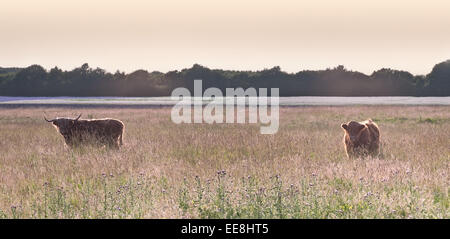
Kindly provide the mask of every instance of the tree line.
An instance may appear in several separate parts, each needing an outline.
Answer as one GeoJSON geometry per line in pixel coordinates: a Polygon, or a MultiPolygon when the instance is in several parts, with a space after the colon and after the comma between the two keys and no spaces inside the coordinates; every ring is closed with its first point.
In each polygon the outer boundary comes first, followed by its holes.
{"type": "Polygon", "coordinates": [[[187,69],[165,72],[138,70],[128,74],[118,71],[111,73],[99,68],[92,68],[86,63],[81,66],[69,71],[54,67],[48,71],[39,65],[34,65],[24,68],[0,68],[0,95],[7,96],[121,96],[125,97],[162,96],[169,96],[174,88],[185,87],[193,91],[193,83],[195,79],[203,79],[203,89],[213,87],[220,88],[224,93],[226,88],[279,88],[280,96],[450,96],[450,60],[434,65],[431,72],[426,75],[414,75],[408,72],[384,68],[368,75],[355,71],[350,71],[341,65],[330,69],[314,71],[307,70],[294,73],[282,72],[279,66],[258,71],[239,71],[212,69],[196,64],[187,69]]]}

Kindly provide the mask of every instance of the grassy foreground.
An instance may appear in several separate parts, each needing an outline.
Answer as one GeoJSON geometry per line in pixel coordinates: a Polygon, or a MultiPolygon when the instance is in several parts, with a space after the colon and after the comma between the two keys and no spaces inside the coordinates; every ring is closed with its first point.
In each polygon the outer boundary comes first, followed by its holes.
{"type": "Polygon", "coordinates": [[[0,218],[449,218],[450,107],[353,106],[349,107],[304,107],[280,109],[280,131],[274,135],[260,135],[258,124],[173,124],[170,119],[170,108],[148,109],[76,109],[66,108],[0,109],[0,218]],[[64,116],[75,116],[83,112],[83,118],[96,118],[111,117],[121,119],[125,124],[124,147],[118,151],[92,147],[86,147],[68,150],[63,147],[63,139],[50,124],[42,120],[44,110],[49,117],[64,116]],[[370,117],[380,126],[382,141],[382,156],[377,158],[350,160],[346,158],[342,142],[343,132],[339,124],[352,120],[364,120],[370,117]]]}

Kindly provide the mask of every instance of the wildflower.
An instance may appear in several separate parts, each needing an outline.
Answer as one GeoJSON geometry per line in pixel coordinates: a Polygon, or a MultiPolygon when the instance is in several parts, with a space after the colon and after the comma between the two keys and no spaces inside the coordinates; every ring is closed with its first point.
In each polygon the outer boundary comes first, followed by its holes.
{"type": "Polygon", "coordinates": [[[368,197],[373,195],[370,191],[368,192],[364,195],[364,199],[366,199],[368,197]]]}
{"type": "Polygon", "coordinates": [[[220,170],[216,172],[218,173],[216,174],[221,175],[226,175],[226,171],[224,170],[220,170]]]}

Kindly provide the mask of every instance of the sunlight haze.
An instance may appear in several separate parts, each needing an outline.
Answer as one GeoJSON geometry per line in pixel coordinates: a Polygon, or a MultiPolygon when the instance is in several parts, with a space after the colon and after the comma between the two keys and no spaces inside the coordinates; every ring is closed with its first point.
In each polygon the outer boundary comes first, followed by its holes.
{"type": "Polygon", "coordinates": [[[338,1],[244,1],[208,1],[204,0],[184,1],[142,1],[138,0],[118,1],[60,1],[52,0],[30,1],[3,1],[0,10],[0,26],[2,30],[0,41],[0,67],[16,66],[23,67],[38,63],[48,69],[55,66],[69,70],[88,62],[91,67],[99,67],[113,72],[118,70],[129,72],[139,69],[166,71],[187,68],[196,63],[212,68],[240,70],[259,70],[276,66],[287,72],[322,69],[343,64],[347,69],[369,73],[384,67],[408,71],[414,74],[427,74],[435,64],[450,58],[450,2],[443,0],[415,1],[358,1],[354,0],[338,1]]]}

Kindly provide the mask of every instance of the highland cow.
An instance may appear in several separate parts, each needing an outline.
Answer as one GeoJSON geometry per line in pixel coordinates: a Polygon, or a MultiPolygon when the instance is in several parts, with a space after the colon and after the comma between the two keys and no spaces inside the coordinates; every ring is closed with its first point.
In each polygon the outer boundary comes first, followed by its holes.
{"type": "Polygon", "coordinates": [[[87,143],[98,143],[102,145],[107,145],[118,149],[123,143],[122,139],[124,130],[124,124],[119,120],[107,118],[103,119],[80,120],[81,114],[76,119],[67,118],[58,118],[51,120],[44,118],[47,122],[51,122],[54,126],[64,138],[66,145],[72,147],[76,145],[87,143]]]}
{"type": "Polygon", "coordinates": [[[380,141],[380,134],[378,126],[370,119],[362,122],[351,121],[345,124],[345,123],[341,125],[345,132],[344,137],[344,141],[347,157],[352,158],[370,155],[375,156],[379,155],[380,141]]]}

